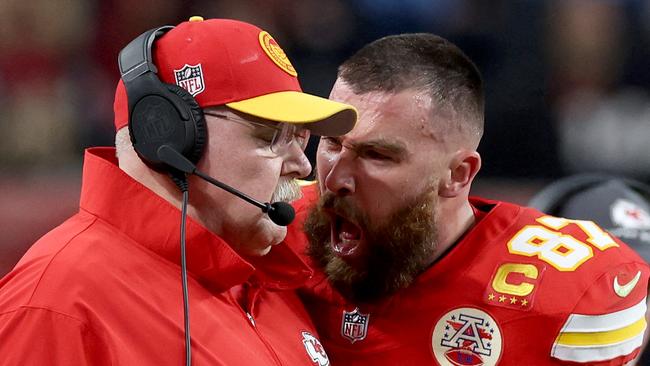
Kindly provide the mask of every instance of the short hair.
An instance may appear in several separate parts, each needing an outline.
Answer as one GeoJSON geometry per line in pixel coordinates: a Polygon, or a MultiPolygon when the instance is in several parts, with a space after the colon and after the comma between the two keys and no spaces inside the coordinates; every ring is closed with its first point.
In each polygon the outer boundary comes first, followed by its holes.
{"type": "Polygon", "coordinates": [[[116,133],[115,138],[116,156],[118,160],[128,151],[134,150],[133,146],[130,139],[129,128],[125,127],[119,129],[116,133]]]}
{"type": "Polygon", "coordinates": [[[435,104],[450,107],[472,123],[467,126],[458,126],[468,128],[480,138],[483,132],[484,116],[484,94],[482,77],[477,67],[456,45],[441,37],[426,33],[415,33],[388,36],[372,42],[362,48],[340,66],[338,75],[357,95],[373,91],[379,91],[396,93],[409,89],[420,90],[429,94],[435,104]]]}

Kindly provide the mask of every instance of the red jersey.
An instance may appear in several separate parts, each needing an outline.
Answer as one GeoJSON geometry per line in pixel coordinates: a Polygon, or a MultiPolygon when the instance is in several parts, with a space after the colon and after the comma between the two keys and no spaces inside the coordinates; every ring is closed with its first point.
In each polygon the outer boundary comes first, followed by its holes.
{"type": "MultiPolygon", "coordinates": [[[[480,221],[462,237],[460,241],[426,271],[409,287],[380,302],[369,304],[349,303],[331,288],[322,273],[317,273],[304,290],[304,301],[315,322],[323,343],[334,365],[424,365],[464,366],[479,365],[623,365],[637,355],[645,329],[646,298],[649,272],[648,266],[633,250],[592,223],[548,216],[532,209],[501,202],[472,198],[471,204],[482,212],[480,221]]],[[[305,199],[297,203],[299,220],[288,238],[292,246],[303,247],[306,239],[298,230],[310,204],[305,199]]],[[[306,197],[316,198],[314,185],[307,188],[306,197]]]]}
{"type": "MultiPolygon", "coordinates": [[[[179,260],[180,211],[162,198],[134,180],[116,166],[114,149],[90,149],[86,154],[79,212],[34,244],[12,271],[0,281],[0,365],[185,365],[183,309],[179,260]]],[[[267,256],[247,261],[236,254],[228,244],[188,217],[187,237],[188,283],[193,365],[328,365],[327,356],[320,345],[312,322],[293,289],[304,283],[311,273],[304,263],[285,244],[276,245],[267,256]]]]}

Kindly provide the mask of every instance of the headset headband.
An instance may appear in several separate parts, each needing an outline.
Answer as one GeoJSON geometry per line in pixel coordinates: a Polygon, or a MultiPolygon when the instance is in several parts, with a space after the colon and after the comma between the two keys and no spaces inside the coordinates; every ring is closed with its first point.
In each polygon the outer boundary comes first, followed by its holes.
{"type": "Polygon", "coordinates": [[[175,27],[163,26],[146,31],[133,40],[119,53],[118,63],[128,102],[128,123],[131,142],[139,156],[152,167],[167,169],[159,158],[158,149],[164,145],[168,145],[195,163],[200,159],[206,138],[205,125],[201,108],[191,94],[178,85],[163,83],[157,75],[158,70],[153,61],[152,50],[156,39],[175,27]]]}
{"type": "Polygon", "coordinates": [[[142,34],[128,44],[119,54],[118,61],[121,76],[125,86],[139,76],[149,72],[157,73],[157,67],[153,64],[152,53],[152,47],[155,39],[175,27],[171,26],[163,26],[161,27],[152,29],[142,34]]]}

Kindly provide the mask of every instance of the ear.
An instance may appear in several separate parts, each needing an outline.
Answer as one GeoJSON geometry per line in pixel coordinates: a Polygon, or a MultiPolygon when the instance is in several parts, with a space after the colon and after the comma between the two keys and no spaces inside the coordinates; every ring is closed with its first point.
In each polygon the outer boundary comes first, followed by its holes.
{"type": "Polygon", "coordinates": [[[453,154],[449,167],[449,175],[441,185],[439,191],[439,195],[446,198],[452,198],[457,196],[464,192],[468,191],[474,178],[480,169],[481,165],[481,159],[480,155],[477,151],[462,149],[453,154]]]}

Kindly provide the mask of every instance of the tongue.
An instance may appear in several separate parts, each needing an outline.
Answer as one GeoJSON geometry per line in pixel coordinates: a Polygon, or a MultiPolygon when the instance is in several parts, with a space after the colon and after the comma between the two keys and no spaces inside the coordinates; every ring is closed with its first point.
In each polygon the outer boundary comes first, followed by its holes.
{"type": "Polygon", "coordinates": [[[359,228],[350,222],[348,221],[344,221],[341,225],[339,233],[339,236],[341,240],[358,240],[360,237],[360,233],[359,228]]]}

